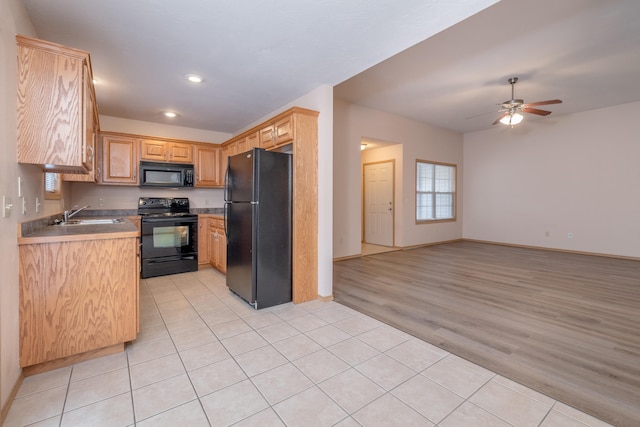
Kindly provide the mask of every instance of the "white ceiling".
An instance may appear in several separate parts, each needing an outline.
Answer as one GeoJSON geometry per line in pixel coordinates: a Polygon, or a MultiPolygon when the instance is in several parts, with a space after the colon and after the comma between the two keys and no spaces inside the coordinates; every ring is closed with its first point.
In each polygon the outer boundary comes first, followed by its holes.
{"type": "MultiPolygon", "coordinates": [[[[336,86],[335,97],[465,133],[490,127],[500,103],[511,97],[507,77],[519,76],[515,96],[529,102],[557,98],[565,103],[547,107],[554,113],[543,121],[558,115],[640,100],[640,24],[640,0],[504,0],[490,7],[496,0],[276,0],[266,1],[184,0],[177,2],[155,0],[24,0],[38,37],[91,52],[100,114],[233,133],[322,84],[336,86]],[[183,79],[190,72],[204,75],[206,81],[197,87],[183,79]],[[176,110],[180,116],[172,120],[162,117],[162,110],[176,110]]],[[[527,120],[539,118],[527,114],[527,120]]]]}

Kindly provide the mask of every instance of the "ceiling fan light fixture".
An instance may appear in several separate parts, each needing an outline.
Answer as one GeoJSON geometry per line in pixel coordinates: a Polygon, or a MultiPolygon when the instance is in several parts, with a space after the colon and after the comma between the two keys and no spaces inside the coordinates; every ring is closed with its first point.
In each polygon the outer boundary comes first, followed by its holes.
{"type": "Polygon", "coordinates": [[[501,119],[500,120],[501,123],[505,125],[514,126],[520,123],[523,119],[523,115],[516,111],[514,112],[509,113],[511,114],[506,115],[501,119]]]}

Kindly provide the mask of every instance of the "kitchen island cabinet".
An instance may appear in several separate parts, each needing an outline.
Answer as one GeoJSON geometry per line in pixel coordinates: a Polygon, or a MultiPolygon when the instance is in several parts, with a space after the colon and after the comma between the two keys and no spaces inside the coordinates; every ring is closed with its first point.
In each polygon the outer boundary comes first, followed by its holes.
{"type": "Polygon", "coordinates": [[[19,266],[20,364],[26,375],[52,369],[99,355],[120,351],[124,348],[124,343],[135,339],[139,328],[139,233],[134,225],[127,221],[123,224],[113,225],[68,227],[60,226],[50,226],[41,233],[31,236],[19,237],[19,266]]]}

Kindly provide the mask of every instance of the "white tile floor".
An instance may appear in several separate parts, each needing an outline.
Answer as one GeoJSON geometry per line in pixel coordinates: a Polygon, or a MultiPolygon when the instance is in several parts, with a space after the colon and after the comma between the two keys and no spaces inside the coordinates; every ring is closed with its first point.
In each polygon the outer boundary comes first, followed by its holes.
{"type": "Polygon", "coordinates": [[[223,276],[211,269],[197,272],[143,280],[141,286],[141,331],[138,339],[123,352],[26,378],[11,408],[4,426],[282,426],[499,426],[583,427],[608,425],[574,409],[334,302],[315,301],[297,305],[288,304],[256,311],[228,291],[223,276]]]}

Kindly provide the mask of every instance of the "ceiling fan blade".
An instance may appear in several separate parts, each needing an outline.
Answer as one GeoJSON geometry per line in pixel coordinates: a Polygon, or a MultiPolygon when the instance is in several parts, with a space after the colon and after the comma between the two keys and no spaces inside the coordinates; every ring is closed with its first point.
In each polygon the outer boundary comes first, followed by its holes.
{"type": "Polygon", "coordinates": [[[492,124],[493,125],[494,125],[500,122],[500,120],[510,114],[509,113],[508,111],[500,115],[492,124]]]}
{"type": "Polygon", "coordinates": [[[527,107],[523,107],[521,110],[524,112],[538,115],[542,116],[546,116],[552,113],[549,111],[532,108],[527,107]]]}
{"type": "Polygon", "coordinates": [[[562,103],[562,100],[556,99],[554,100],[549,100],[536,102],[523,104],[523,107],[525,107],[545,105],[555,104],[562,103]]]}

